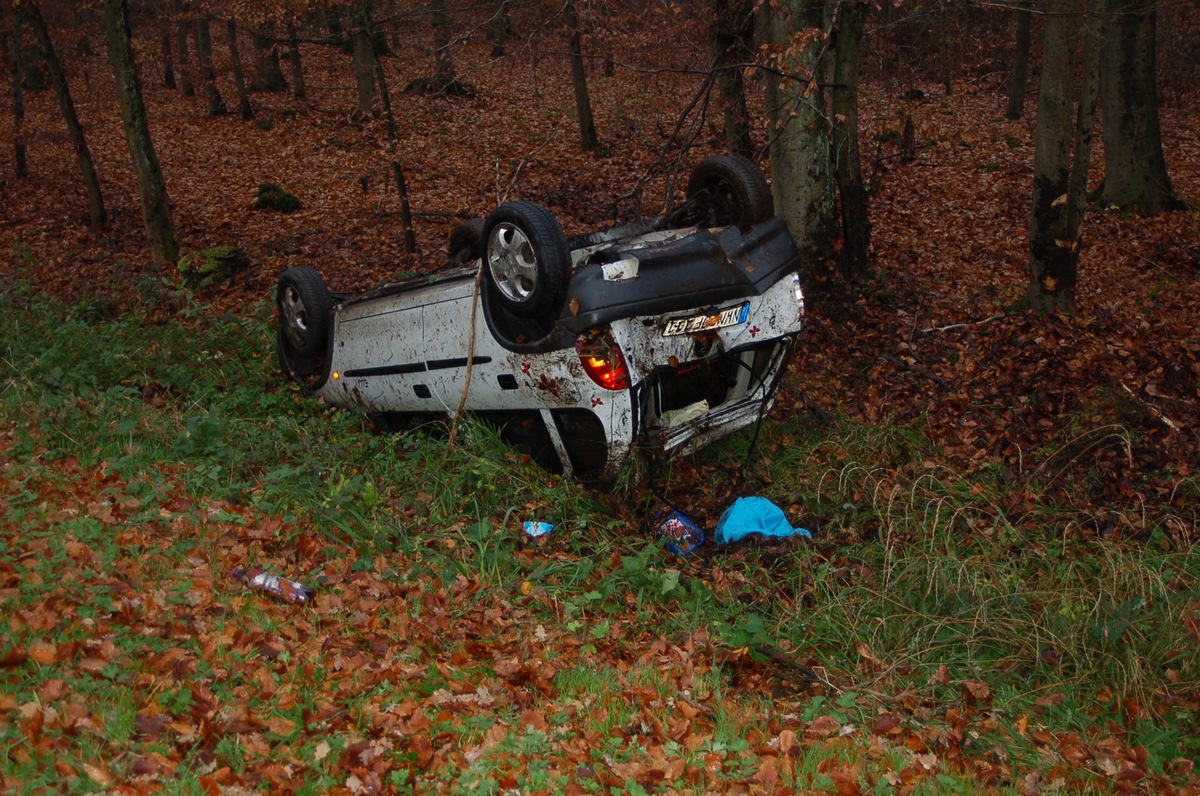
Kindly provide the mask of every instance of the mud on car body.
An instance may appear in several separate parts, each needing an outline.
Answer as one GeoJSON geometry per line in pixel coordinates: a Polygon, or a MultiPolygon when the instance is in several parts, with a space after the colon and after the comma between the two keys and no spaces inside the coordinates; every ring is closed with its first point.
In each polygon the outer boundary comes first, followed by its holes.
{"type": "Polygon", "coordinates": [[[727,436],[759,420],[772,404],[802,326],[804,303],[798,274],[799,256],[782,220],[774,215],[770,191],[758,168],[741,156],[719,155],[705,159],[692,171],[684,204],[663,216],[567,239],[553,215],[537,204],[522,201],[501,205],[486,218],[462,222],[450,236],[450,266],[432,275],[388,284],[362,294],[330,293],[319,273],[310,267],[289,268],[278,281],[278,350],[283,370],[306,389],[333,405],[360,410],[384,430],[455,413],[460,407],[498,426],[502,437],[548,468],[588,480],[612,480],[635,447],[671,456],[727,436]]]}

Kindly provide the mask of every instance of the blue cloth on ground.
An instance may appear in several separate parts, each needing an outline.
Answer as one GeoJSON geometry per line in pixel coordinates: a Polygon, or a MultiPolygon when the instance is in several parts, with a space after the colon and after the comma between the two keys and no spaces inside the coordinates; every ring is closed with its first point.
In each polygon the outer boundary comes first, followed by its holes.
{"type": "Polygon", "coordinates": [[[742,539],[751,534],[760,534],[767,537],[785,537],[793,535],[800,535],[808,539],[813,537],[807,529],[793,527],[787,519],[783,511],[769,500],[761,497],[743,497],[736,500],[720,517],[715,532],[715,541],[719,544],[728,544],[742,539]]]}

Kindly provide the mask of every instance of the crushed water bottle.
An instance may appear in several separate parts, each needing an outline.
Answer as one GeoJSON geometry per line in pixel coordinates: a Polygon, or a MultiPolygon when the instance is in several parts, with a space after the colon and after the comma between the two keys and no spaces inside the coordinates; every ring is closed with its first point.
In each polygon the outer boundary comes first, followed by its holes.
{"type": "Polygon", "coordinates": [[[232,570],[232,577],[248,588],[264,592],[289,602],[302,604],[310,601],[314,595],[314,591],[298,582],[287,579],[261,568],[255,567],[248,568],[236,568],[232,570]]]}

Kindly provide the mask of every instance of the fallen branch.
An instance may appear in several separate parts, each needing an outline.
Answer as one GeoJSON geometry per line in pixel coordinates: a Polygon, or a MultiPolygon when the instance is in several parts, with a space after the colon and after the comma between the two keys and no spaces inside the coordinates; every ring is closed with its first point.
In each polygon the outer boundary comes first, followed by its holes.
{"type": "Polygon", "coordinates": [[[1181,426],[1172,420],[1156,407],[1149,403],[1140,399],[1131,388],[1122,381],[1121,386],[1132,398],[1143,406],[1157,419],[1173,431],[1179,430],[1181,426]]]}
{"type": "Polygon", "coordinates": [[[952,324],[940,327],[929,327],[921,329],[922,333],[939,332],[944,332],[958,328],[963,328],[981,325],[1004,317],[1004,314],[997,314],[978,321],[952,324]]]}

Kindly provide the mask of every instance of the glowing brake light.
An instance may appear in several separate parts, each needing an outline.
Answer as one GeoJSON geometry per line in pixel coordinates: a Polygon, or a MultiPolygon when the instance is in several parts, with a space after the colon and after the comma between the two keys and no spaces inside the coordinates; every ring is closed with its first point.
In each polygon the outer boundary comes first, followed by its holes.
{"type": "Polygon", "coordinates": [[[605,332],[580,337],[576,343],[576,348],[585,371],[595,383],[605,389],[614,391],[627,389],[630,383],[628,371],[619,348],[609,333],[605,332]]]}

